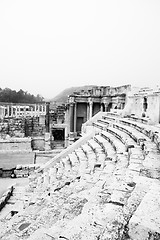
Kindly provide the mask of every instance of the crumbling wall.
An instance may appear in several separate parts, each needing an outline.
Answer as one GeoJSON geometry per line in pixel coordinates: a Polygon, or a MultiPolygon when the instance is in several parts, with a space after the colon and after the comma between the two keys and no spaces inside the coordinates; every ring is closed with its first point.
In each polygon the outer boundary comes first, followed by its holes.
{"type": "Polygon", "coordinates": [[[7,139],[7,137],[20,137],[37,136],[44,136],[45,132],[45,122],[39,117],[25,117],[27,118],[21,117],[23,118],[6,118],[0,121],[0,138],[3,139],[7,139]]]}
{"type": "Polygon", "coordinates": [[[24,129],[25,125],[25,121],[24,118],[7,118],[0,121],[0,136],[2,139],[6,139],[7,135],[9,135],[11,137],[24,137],[25,135],[24,129]]]}
{"type": "Polygon", "coordinates": [[[26,118],[25,121],[24,130],[26,138],[28,136],[44,136],[45,134],[45,123],[41,122],[40,118],[38,117],[29,117],[31,118],[26,118]]]}
{"type": "Polygon", "coordinates": [[[142,117],[146,117],[151,120],[149,121],[153,124],[158,124],[160,120],[160,96],[155,94],[147,95],[146,96],[140,95],[136,94],[138,95],[130,96],[128,97],[126,106],[125,107],[123,111],[123,116],[134,114],[136,116],[140,118],[142,117]],[[144,103],[145,103],[144,99],[146,99],[146,106],[144,109],[144,103]]]}

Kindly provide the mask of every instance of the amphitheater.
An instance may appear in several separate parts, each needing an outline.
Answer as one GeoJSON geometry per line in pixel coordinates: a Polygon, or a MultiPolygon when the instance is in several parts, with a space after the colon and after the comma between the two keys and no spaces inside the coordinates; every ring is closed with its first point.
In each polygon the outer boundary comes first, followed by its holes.
{"type": "Polygon", "coordinates": [[[17,186],[11,199],[16,199],[19,207],[18,213],[0,219],[0,240],[20,240],[24,239],[33,240],[50,240],[55,239],[80,240],[156,240],[160,239],[160,130],[159,125],[152,125],[148,124],[147,119],[129,116],[124,118],[119,114],[111,112],[99,112],[82,126],[82,137],[60,153],[50,161],[42,168],[37,170],[29,178],[29,185],[20,190],[17,186]],[[147,148],[146,155],[140,146],[143,141],[147,148]]]}

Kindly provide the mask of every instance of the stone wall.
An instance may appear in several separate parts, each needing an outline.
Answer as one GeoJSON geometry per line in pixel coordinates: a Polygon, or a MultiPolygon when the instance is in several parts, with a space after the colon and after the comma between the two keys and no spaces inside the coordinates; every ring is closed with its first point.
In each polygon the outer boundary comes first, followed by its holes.
{"type": "Polygon", "coordinates": [[[8,135],[11,137],[20,137],[37,136],[44,136],[45,132],[45,121],[42,121],[41,117],[25,117],[27,118],[21,117],[23,118],[6,118],[0,121],[0,138],[2,139],[6,139],[8,135]]]}
{"type": "Polygon", "coordinates": [[[23,137],[25,136],[25,132],[24,130],[25,126],[25,122],[24,118],[17,118],[19,119],[13,118],[7,118],[5,119],[0,121],[0,136],[2,139],[6,139],[6,136],[9,135],[11,137],[23,137]]]}
{"type": "Polygon", "coordinates": [[[0,151],[31,151],[31,138],[8,138],[10,139],[0,140],[0,151]]]}
{"type": "Polygon", "coordinates": [[[151,124],[156,124],[160,123],[160,90],[159,92],[149,91],[150,92],[145,91],[143,92],[139,90],[139,91],[131,93],[132,94],[128,96],[126,105],[123,112],[123,115],[129,115],[133,114],[138,117],[146,117],[151,120],[150,121],[151,124]]]}

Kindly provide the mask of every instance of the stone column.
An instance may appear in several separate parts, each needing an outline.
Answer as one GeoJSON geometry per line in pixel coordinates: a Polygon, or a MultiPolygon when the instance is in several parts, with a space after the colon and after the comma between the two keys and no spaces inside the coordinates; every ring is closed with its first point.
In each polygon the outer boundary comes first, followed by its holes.
{"type": "Polygon", "coordinates": [[[93,114],[93,103],[92,98],[87,99],[89,100],[89,119],[91,119],[93,114]]]}
{"type": "Polygon", "coordinates": [[[75,134],[76,132],[77,128],[76,130],[77,118],[77,103],[75,101],[74,110],[74,130],[75,134]]]}
{"type": "Polygon", "coordinates": [[[5,116],[5,107],[2,108],[3,113],[2,114],[2,118],[6,117],[5,116]]]}
{"type": "Polygon", "coordinates": [[[7,117],[9,117],[10,108],[8,104],[7,109],[7,117]]]}
{"type": "Polygon", "coordinates": [[[18,110],[19,114],[18,114],[20,117],[20,106],[18,106],[18,110]]]}
{"type": "Polygon", "coordinates": [[[93,103],[90,103],[90,113],[89,117],[91,120],[93,113],[93,103]]]}
{"type": "Polygon", "coordinates": [[[89,104],[87,102],[87,120],[89,120],[89,104]]]}
{"type": "Polygon", "coordinates": [[[40,114],[40,105],[38,104],[37,108],[38,106],[38,111],[37,109],[38,113],[38,117],[40,114]]]}
{"type": "Polygon", "coordinates": [[[38,115],[37,114],[36,103],[34,106],[34,116],[38,115]]]}
{"type": "Polygon", "coordinates": [[[46,132],[48,132],[49,134],[50,130],[50,102],[47,102],[46,105],[46,132]]]}
{"type": "Polygon", "coordinates": [[[74,103],[70,103],[70,132],[74,132],[74,103]]]}
{"type": "Polygon", "coordinates": [[[11,117],[13,117],[13,106],[11,104],[11,117]]]}
{"type": "Polygon", "coordinates": [[[108,111],[108,107],[112,100],[111,97],[104,97],[103,96],[102,101],[104,105],[104,111],[107,112],[108,111]]]}
{"type": "Polygon", "coordinates": [[[15,117],[17,117],[17,106],[15,106],[15,117]]]}
{"type": "Polygon", "coordinates": [[[105,108],[105,112],[107,112],[108,103],[104,103],[105,108]]]}
{"type": "Polygon", "coordinates": [[[44,107],[44,112],[46,115],[46,104],[44,107]]]}
{"type": "Polygon", "coordinates": [[[24,106],[24,116],[26,119],[26,106],[24,106]]]}
{"type": "Polygon", "coordinates": [[[100,111],[103,112],[103,104],[101,104],[101,106],[100,111]]]}

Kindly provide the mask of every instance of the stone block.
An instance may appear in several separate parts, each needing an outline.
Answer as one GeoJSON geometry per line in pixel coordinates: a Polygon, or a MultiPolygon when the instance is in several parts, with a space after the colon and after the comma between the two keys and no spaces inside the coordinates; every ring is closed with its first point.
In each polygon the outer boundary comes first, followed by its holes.
{"type": "Polygon", "coordinates": [[[160,189],[160,185],[158,184],[153,184],[148,192],[144,197],[142,201],[132,217],[129,222],[129,235],[131,239],[138,240],[159,239],[160,239],[160,189]]]}

